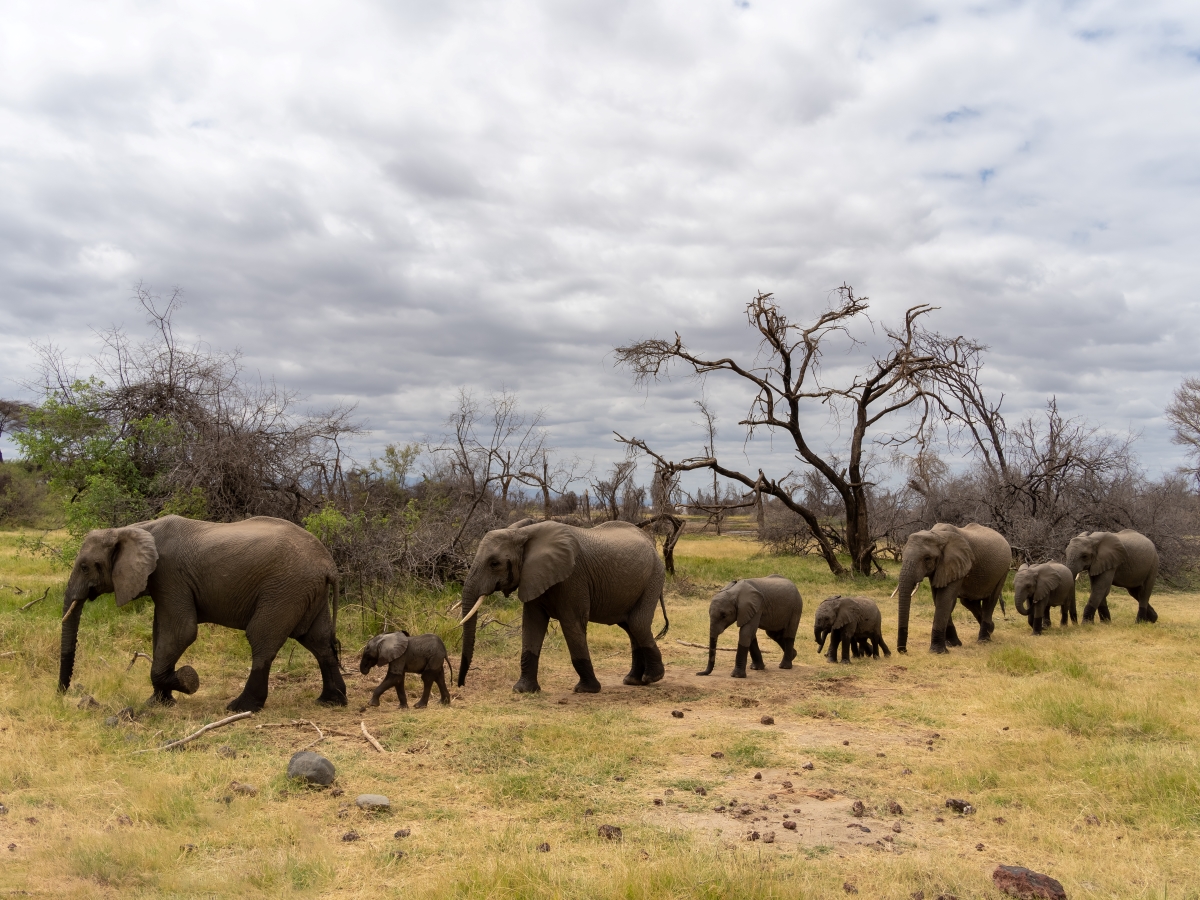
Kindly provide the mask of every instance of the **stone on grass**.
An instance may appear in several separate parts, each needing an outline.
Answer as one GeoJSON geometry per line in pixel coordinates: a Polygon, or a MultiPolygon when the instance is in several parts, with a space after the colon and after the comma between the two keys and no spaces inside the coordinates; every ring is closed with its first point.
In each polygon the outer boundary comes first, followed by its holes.
{"type": "Polygon", "coordinates": [[[288,766],[287,773],[289,778],[297,779],[313,784],[328,786],[334,781],[336,772],[333,764],[327,759],[313,751],[299,751],[291,757],[288,766]]]}
{"type": "Polygon", "coordinates": [[[774,717],[767,715],[765,715],[760,718],[760,724],[765,725],[774,725],[774,717]]]}
{"type": "Polygon", "coordinates": [[[90,695],[84,695],[80,700],[77,706],[78,709],[83,710],[87,710],[99,708],[100,704],[90,695]]]}
{"type": "Polygon", "coordinates": [[[721,751],[716,751],[711,754],[711,758],[718,759],[723,759],[725,754],[721,751]]]}
{"type": "Polygon", "coordinates": [[[808,762],[801,767],[804,770],[808,770],[810,771],[814,769],[814,765],[812,762],[808,762]]]}
{"type": "Polygon", "coordinates": [[[891,826],[893,832],[898,833],[902,832],[902,824],[898,821],[891,826]]]}
{"type": "Polygon", "coordinates": [[[945,806],[954,810],[962,815],[969,815],[975,813],[975,808],[968,802],[960,799],[948,798],[945,803],[945,806]]]}
{"type": "Polygon", "coordinates": [[[239,782],[235,780],[230,783],[230,789],[235,793],[251,796],[256,796],[258,792],[257,787],[249,784],[239,782]]]}
{"type": "Polygon", "coordinates": [[[538,852],[550,852],[550,846],[548,842],[544,842],[536,847],[538,852]]]}
{"type": "Polygon", "coordinates": [[[622,832],[620,827],[607,824],[599,825],[598,832],[598,836],[608,840],[617,841],[622,840],[622,832]]]}
{"type": "Polygon", "coordinates": [[[407,828],[402,828],[394,833],[394,837],[397,839],[405,838],[409,837],[411,833],[411,829],[407,828]]]}
{"type": "Polygon", "coordinates": [[[861,818],[865,815],[865,807],[861,800],[854,800],[851,811],[853,816],[861,818]]]}
{"type": "Polygon", "coordinates": [[[843,882],[843,889],[846,893],[851,894],[855,894],[859,893],[857,887],[853,884],[849,882],[843,882]]]}
{"type": "Polygon", "coordinates": [[[792,820],[787,820],[782,823],[782,827],[786,830],[795,831],[797,828],[797,823],[792,820]]]}
{"type": "Polygon", "coordinates": [[[888,799],[887,806],[889,814],[895,816],[902,816],[904,813],[903,809],[899,803],[892,799],[888,799]]]}
{"type": "Polygon", "coordinates": [[[342,835],[341,840],[344,842],[351,842],[358,841],[360,837],[357,832],[352,830],[342,835]]]}
{"type": "Polygon", "coordinates": [[[1060,882],[1050,876],[1021,867],[1000,865],[994,871],[992,877],[994,885],[1003,893],[1025,900],[1066,900],[1066,893],[1060,882]]]}
{"type": "Polygon", "coordinates": [[[679,710],[671,710],[671,716],[675,718],[681,719],[684,717],[684,713],[679,710]]]}
{"type": "Polygon", "coordinates": [[[361,809],[369,811],[386,811],[390,809],[390,800],[385,796],[377,794],[364,794],[358,796],[355,801],[357,806],[361,809]]]}
{"type": "Polygon", "coordinates": [[[119,719],[115,716],[110,716],[105,718],[104,725],[108,727],[117,727],[119,723],[119,719]]]}

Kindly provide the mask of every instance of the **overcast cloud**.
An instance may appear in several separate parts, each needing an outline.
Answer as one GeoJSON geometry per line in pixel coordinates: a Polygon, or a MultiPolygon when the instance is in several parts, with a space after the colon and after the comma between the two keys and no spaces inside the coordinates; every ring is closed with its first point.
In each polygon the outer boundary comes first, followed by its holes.
{"type": "MultiPolygon", "coordinates": [[[[678,454],[699,450],[694,384],[682,380],[640,394],[610,356],[614,344],[679,330],[694,348],[720,353],[752,349],[742,309],[756,290],[773,291],[798,319],[818,312],[843,280],[871,298],[874,318],[889,323],[918,301],[940,306],[932,325],[991,345],[986,377],[1012,419],[1057,395],[1061,407],[1117,430],[1141,430],[1141,456],[1155,473],[1181,461],[1160,413],[1183,375],[1196,372],[1200,270],[1200,7],[1193,3],[695,2],[507,2],[501,3],[7,3],[0,46],[0,395],[21,395],[35,358],[30,341],[52,341],[74,354],[94,348],[93,327],[143,327],[131,286],[186,291],[178,325],[221,349],[241,348],[248,368],[303,391],[315,406],[354,401],[373,429],[356,453],[438,432],[460,384],[484,394],[508,386],[528,409],[543,407],[556,446],[602,461],[618,456],[610,431],[639,434],[678,454]]],[[[727,451],[742,452],[736,421],[748,398],[733,383],[709,379],[727,451]]]]}

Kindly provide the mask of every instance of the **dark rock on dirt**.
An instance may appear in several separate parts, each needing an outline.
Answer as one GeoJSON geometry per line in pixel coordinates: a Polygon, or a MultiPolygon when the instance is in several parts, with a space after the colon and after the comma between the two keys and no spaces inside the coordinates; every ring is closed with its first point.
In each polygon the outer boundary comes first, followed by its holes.
{"type": "Polygon", "coordinates": [[[0,803],[0,815],[6,815],[8,812],[8,808],[4,804],[0,803]]]}
{"type": "Polygon", "coordinates": [[[856,894],[859,892],[856,886],[849,882],[844,882],[843,887],[844,892],[850,894],[856,894]]]}
{"type": "Polygon", "coordinates": [[[895,822],[891,827],[893,832],[898,833],[902,833],[902,826],[900,822],[895,822]]]}
{"type": "Polygon", "coordinates": [[[330,792],[330,796],[335,798],[340,797],[344,795],[344,790],[340,788],[335,788],[330,792]]]}
{"type": "Polygon", "coordinates": [[[771,844],[775,842],[775,831],[770,831],[765,833],[762,837],[763,843],[771,844]]]}
{"type": "Polygon", "coordinates": [[[288,766],[287,773],[289,778],[297,779],[313,784],[328,786],[334,781],[336,772],[334,765],[327,759],[311,751],[299,751],[291,757],[288,766]]]}
{"type": "Polygon", "coordinates": [[[785,789],[790,789],[794,786],[791,781],[783,781],[780,786],[785,789]]]}
{"type": "Polygon", "coordinates": [[[10,852],[14,852],[17,850],[18,846],[16,843],[11,843],[6,847],[10,852]]]}
{"type": "Polygon", "coordinates": [[[849,746],[850,742],[847,740],[843,740],[843,742],[842,742],[844,746],[849,746]]]}
{"type": "Polygon", "coordinates": [[[701,796],[707,796],[707,791],[704,787],[700,786],[695,788],[694,791],[697,794],[701,796]]]}
{"type": "Polygon", "coordinates": [[[810,771],[814,769],[814,765],[811,761],[802,766],[802,769],[810,771]]]}
{"type": "Polygon", "coordinates": [[[1098,817],[1094,815],[1090,814],[1085,817],[1085,823],[1090,826],[1096,826],[1100,825],[1100,821],[1098,817]]]}
{"type": "Polygon", "coordinates": [[[341,840],[344,842],[353,842],[358,841],[360,837],[357,832],[351,830],[342,835],[341,840]]]}
{"type": "Polygon", "coordinates": [[[767,715],[765,715],[760,718],[760,724],[765,725],[774,725],[774,717],[767,715]]]}
{"type": "Polygon", "coordinates": [[[726,810],[726,806],[720,805],[713,808],[714,813],[715,812],[723,812],[726,810]]]}
{"type": "Polygon", "coordinates": [[[657,806],[662,806],[664,802],[662,798],[654,798],[653,803],[657,806]]]}
{"type": "Polygon", "coordinates": [[[131,817],[123,814],[118,816],[116,820],[119,825],[126,826],[131,826],[133,823],[131,817]]]}
{"type": "Polygon", "coordinates": [[[761,772],[757,772],[754,777],[754,780],[758,781],[762,781],[762,776],[761,772]]]}
{"type": "Polygon", "coordinates": [[[797,823],[791,820],[787,820],[782,823],[782,826],[785,830],[794,831],[797,829],[797,823]]]}
{"type": "Polygon", "coordinates": [[[896,801],[890,798],[887,803],[887,808],[890,815],[897,816],[902,816],[904,813],[902,806],[896,801]]]}
{"type": "Polygon", "coordinates": [[[590,808],[586,808],[583,814],[586,818],[594,815],[594,810],[590,808]]]}
{"type": "Polygon", "coordinates": [[[604,824],[598,827],[598,836],[611,841],[620,841],[622,838],[622,831],[620,827],[607,824],[604,824]]]}
{"type": "Polygon", "coordinates": [[[865,815],[865,807],[861,800],[855,800],[851,809],[852,815],[860,818],[865,815]]]}
{"type": "Polygon", "coordinates": [[[684,717],[684,713],[679,710],[672,710],[670,714],[673,718],[681,719],[684,717]]]}
{"type": "Polygon", "coordinates": [[[985,846],[982,842],[977,844],[975,847],[976,851],[982,852],[985,848],[985,846]]]}
{"type": "Polygon", "coordinates": [[[720,751],[716,751],[711,754],[711,758],[718,759],[724,759],[724,753],[720,751]]]}
{"type": "Polygon", "coordinates": [[[954,810],[962,815],[969,815],[975,813],[975,808],[968,802],[960,799],[948,798],[945,802],[946,807],[954,810]]]}
{"type": "Polygon", "coordinates": [[[543,852],[547,853],[550,852],[550,846],[548,842],[544,842],[538,845],[536,849],[539,852],[543,852]]]}
{"type": "Polygon", "coordinates": [[[223,745],[218,747],[216,751],[219,756],[223,758],[236,758],[238,754],[236,749],[229,745],[223,745]]]}
{"type": "Polygon", "coordinates": [[[1001,816],[993,818],[993,821],[997,824],[1003,825],[1006,824],[1006,819],[1001,816]]]}
{"type": "Polygon", "coordinates": [[[911,900],[924,900],[924,890],[919,890],[910,894],[911,900]]]}
{"type": "Polygon", "coordinates": [[[186,843],[180,846],[180,850],[185,853],[191,853],[196,851],[197,849],[196,845],[190,843],[186,843]]]}
{"type": "Polygon", "coordinates": [[[992,877],[994,885],[1003,893],[1025,900],[1066,900],[1066,893],[1060,882],[1050,876],[1021,867],[1000,865],[994,871],[992,877]]]}
{"type": "Polygon", "coordinates": [[[119,710],[116,716],[119,721],[131,722],[135,721],[135,713],[133,707],[127,706],[119,710]]]}
{"type": "Polygon", "coordinates": [[[394,838],[399,839],[410,837],[411,831],[409,828],[402,828],[394,833],[394,838]]]}
{"type": "Polygon", "coordinates": [[[746,836],[746,840],[751,842],[760,840],[762,835],[757,831],[752,831],[746,836]]]}

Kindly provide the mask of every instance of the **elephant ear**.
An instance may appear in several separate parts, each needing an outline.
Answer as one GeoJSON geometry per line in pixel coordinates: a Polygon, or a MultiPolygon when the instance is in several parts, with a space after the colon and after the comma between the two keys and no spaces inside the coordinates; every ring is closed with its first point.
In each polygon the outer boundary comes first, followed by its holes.
{"type": "Polygon", "coordinates": [[[748,582],[742,582],[738,594],[737,608],[738,612],[737,625],[741,627],[746,625],[760,615],[764,602],[763,594],[753,585],[748,582]]]}
{"type": "Polygon", "coordinates": [[[833,626],[834,629],[844,629],[849,625],[856,622],[857,617],[852,604],[848,602],[844,601],[838,605],[834,619],[833,626]]]}
{"type": "Polygon", "coordinates": [[[933,588],[941,588],[964,577],[974,563],[974,553],[968,541],[956,529],[943,531],[945,539],[940,560],[933,573],[931,580],[933,588]]]}
{"type": "Polygon", "coordinates": [[[385,665],[405,655],[410,639],[408,635],[401,633],[391,633],[379,636],[372,641],[378,641],[377,648],[377,660],[376,665],[385,665]]]}
{"type": "Polygon", "coordinates": [[[1056,591],[1062,587],[1061,575],[1054,569],[1048,567],[1039,571],[1034,597],[1034,604],[1039,605],[1045,601],[1056,591]]]}
{"type": "Polygon", "coordinates": [[[141,528],[130,526],[117,529],[112,560],[112,576],[116,606],[123,606],[145,592],[149,576],[157,567],[158,553],[154,537],[147,531],[141,528]]]}
{"type": "Polygon", "coordinates": [[[533,601],[554,585],[568,579],[574,568],[577,551],[577,543],[568,526],[553,521],[524,527],[523,531],[528,537],[524,546],[524,555],[517,594],[523,603],[533,601]]]}
{"type": "Polygon", "coordinates": [[[1103,533],[1097,542],[1092,564],[1089,570],[1090,576],[1096,576],[1102,573],[1116,568],[1125,562],[1127,555],[1124,545],[1114,533],[1103,533]]]}

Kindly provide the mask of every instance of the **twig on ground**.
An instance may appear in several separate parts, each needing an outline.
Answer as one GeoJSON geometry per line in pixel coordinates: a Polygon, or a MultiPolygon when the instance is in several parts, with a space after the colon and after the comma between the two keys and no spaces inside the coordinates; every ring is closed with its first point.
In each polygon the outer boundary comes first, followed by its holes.
{"type": "MultiPolygon", "coordinates": [[[[680,640],[677,639],[675,642],[680,645],[704,649],[709,649],[706,645],[680,640]]],[[[737,648],[730,648],[718,647],[717,650],[721,652],[737,652],[737,648]]]]}
{"type": "Polygon", "coordinates": [[[27,603],[21,607],[19,611],[23,612],[27,610],[37,603],[45,599],[48,595],[50,589],[48,586],[43,594],[43,595],[27,603]]]}
{"type": "Polygon", "coordinates": [[[7,585],[7,587],[15,593],[19,595],[26,593],[23,589],[15,585],[7,585]]]}
{"type": "Polygon", "coordinates": [[[17,651],[9,651],[0,653],[0,658],[7,658],[16,656],[17,651]]]}
{"type": "Polygon", "coordinates": [[[127,672],[131,670],[139,657],[145,659],[152,664],[153,660],[151,656],[141,651],[135,651],[125,671],[127,672]]]}
{"type": "Polygon", "coordinates": [[[312,726],[317,732],[318,738],[310,743],[301,748],[301,751],[307,750],[319,743],[324,739],[325,735],[320,728],[314,722],[307,720],[301,720],[301,722],[312,726]]]}
{"type": "Polygon", "coordinates": [[[370,743],[379,753],[383,754],[385,751],[381,745],[369,732],[366,727],[365,720],[360,722],[360,726],[363,734],[370,743]]]}
{"type": "Polygon", "coordinates": [[[165,750],[173,750],[190,742],[210,731],[231,724],[254,714],[251,712],[241,712],[204,726],[194,733],[184,738],[169,743],[157,748],[151,748],[146,750],[136,751],[134,755],[165,750]]]}

